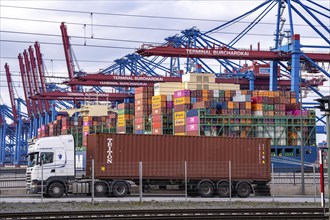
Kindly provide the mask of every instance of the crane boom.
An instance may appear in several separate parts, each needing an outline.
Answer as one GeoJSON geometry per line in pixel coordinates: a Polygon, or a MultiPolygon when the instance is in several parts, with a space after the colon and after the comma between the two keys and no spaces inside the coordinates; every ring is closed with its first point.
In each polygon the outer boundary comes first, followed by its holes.
{"type": "MultiPolygon", "coordinates": [[[[30,70],[30,64],[28,54],[26,50],[25,49],[23,53],[24,59],[26,72],[28,84],[29,91],[29,95],[30,97],[34,95],[35,95],[32,84],[33,84],[31,77],[30,70]]],[[[34,115],[37,116],[37,108],[35,100],[31,100],[32,104],[32,107],[34,115]]]]}
{"type": "MultiPolygon", "coordinates": [[[[37,72],[36,62],[33,50],[34,49],[30,46],[28,50],[30,56],[31,68],[32,73],[33,77],[34,83],[35,94],[39,94],[40,93],[39,89],[39,85],[38,76],[36,70],[37,72]]],[[[37,106],[38,108],[40,113],[44,112],[43,111],[43,109],[42,102],[38,101],[37,106]]]]}
{"type": "MultiPolygon", "coordinates": [[[[63,21],[60,27],[61,31],[63,44],[66,61],[68,73],[69,74],[69,78],[70,80],[74,78],[74,70],[73,59],[72,59],[70,46],[69,37],[67,33],[67,28],[63,21]]],[[[76,86],[71,86],[71,90],[74,92],[76,92],[76,86]]]]}
{"type": "MultiPolygon", "coordinates": [[[[220,59],[248,60],[259,60],[282,61],[287,61],[291,59],[291,54],[287,52],[278,51],[274,51],[248,50],[235,50],[224,47],[214,48],[183,48],[185,47],[176,48],[172,46],[159,46],[143,45],[141,49],[136,52],[143,56],[153,56],[174,57],[197,58],[220,59]]],[[[309,58],[316,62],[330,62],[330,53],[305,53],[309,58]]],[[[305,59],[302,56],[301,59],[305,59]]]]}
{"type": "Polygon", "coordinates": [[[68,92],[52,91],[33,96],[30,98],[37,100],[63,100],[84,101],[114,101],[120,99],[128,98],[132,98],[135,96],[131,94],[121,93],[103,93],[83,92],[68,92]]]}
{"type": "Polygon", "coordinates": [[[32,115],[31,110],[31,105],[29,96],[28,85],[26,74],[23,61],[23,58],[21,54],[18,55],[19,64],[21,75],[23,86],[24,93],[27,109],[28,115],[30,119],[32,115]]]}
{"type": "MultiPolygon", "coordinates": [[[[34,46],[36,51],[37,64],[39,72],[40,79],[42,91],[43,93],[47,91],[45,80],[45,75],[43,65],[42,57],[40,49],[40,46],[38,42],[35,42],[34,46]]],[[[50,105],[48,100],[45,100],[45,105],[47,113],[48,112],[50,111],[50,105]]]]}
{"type": "Polygon", "coordinates": [[[10,99],[11,101],[11,105],[14,119],[14,123],[16,124],[18,119],[17,111],[15,101],[15,96],[14,92],[13,87],[11,76],[9,68],[9,66],[6,62],[5,64],[5,69],[7,80],[8,87],[10,99]]]}

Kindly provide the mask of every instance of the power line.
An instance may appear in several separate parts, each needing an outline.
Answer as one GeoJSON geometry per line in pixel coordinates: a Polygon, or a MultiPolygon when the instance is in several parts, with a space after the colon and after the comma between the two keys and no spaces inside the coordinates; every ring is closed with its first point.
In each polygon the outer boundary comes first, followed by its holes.
{"type": "MultiPolygon", "coordinates": [[[[195,21],[216,22],[227,22],[226,20],[212,19],[193,18],[183,17],[177,17],[163,16],[147,15],[129,14],[119,13],[99,12],[94,12],[88,11],[90,12],[84,11],[75,10],[44,8],[20,6],[0,5],[2,7],[15,8],[33,10],[51,11],[56,12],[72,13],[94,15],[100,15],[113,16],[134,17],[142,18],[155,19],[159,19],[180,20],[195,21]]],[[[259,24],[270,25],[274,25],[277,23],[267,22],[259,22],[259,24]]],[[[249,24],[252,22],[250,21],[240,21],[236,23],[242,23],[249,24]]],[[[310,25],[302,24],[295,24],[295,26],[308,26],[310,25]]]]}
{"type": "MultiPolygon", "coordinates": [[[[158,44],[162,44],[159,42],[146,41],[138,40],[118,39],[114,38],[103,38],[93,37],[92,39],[97,40],[112,41],[128,42],[133,43],[143,43],[158,44]]],[[[63,37],[60,35],[52,34],[48,34],[32,32],[27,32],[9,31],[1,30],[0,32],[12,34],[16,34],[35,35],[53,37],[63,37]]],[[[257,33],[248,33],[245,35],[254,36],[261,36],[270,37],[275,36],[271,34],[257,33]]],[[[141,29],[151,29],[146,27],[125,26],[115,26],[109,25],[112,27],[141,29]]],[[[226,32],[218,31],[214,33],[217,33],[229,35],[236,35],[240,33],[236,32],[226,32]]],[[[86,39],[90,39],[92,38],[88,38],[80,36],[76,36],[70,35],[70,38],[86,39]]],[[[301,36],[304,38],[310,38],[319,39],[319,37],[317,36],[301,36]]],[[[152,30],[163,30],[165,29],[157,28],[152,28],[152,30]]],[[[82,25],[84,24],[80,24],[76,23],[75,25],[82,25]]],[[[44,22],[48,22],[39,20],[37,21],[44,22]]],[[[178,28],[176,31],[180,31],[178,28]]],[[[23,19],[21,20],[25,20],[27,19],[23,19]]],[[[166,29],[164,30],[168,30],[170,29],[166,29]]],[[[1,16],[0,19],[2,18],[1,16]]]]}
{"type": "MultiPolygon", "coordinates": [[[[72,44],[72,43],[69,45],[74,46],[90,47],[103,48],[120,49],[131,50],[135,50],[136,48],[131,47],[127,47],[111,46],[97,45],[93,45],[85,44],[87,45],[81,44],[72,44]]],[[[26,43],[31,44],[35,42],[31,41],[27,41],[11,40],[10,40],[0,39],[1,42],[8,43],[26,43]]],[[[62,43],[46,42],[41,42],[39,41],[40,44],[56,45],[60,45],[60,46],[64,45],[62,43]]]]}

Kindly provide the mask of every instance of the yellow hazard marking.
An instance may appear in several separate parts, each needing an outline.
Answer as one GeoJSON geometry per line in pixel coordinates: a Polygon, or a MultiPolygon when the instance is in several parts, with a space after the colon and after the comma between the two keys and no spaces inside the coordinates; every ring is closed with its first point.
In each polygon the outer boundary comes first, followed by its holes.
{"type": "Polygon", "coordinates": [[[105,171],[105,167],[101,167],[101,171],[105,171]]]}

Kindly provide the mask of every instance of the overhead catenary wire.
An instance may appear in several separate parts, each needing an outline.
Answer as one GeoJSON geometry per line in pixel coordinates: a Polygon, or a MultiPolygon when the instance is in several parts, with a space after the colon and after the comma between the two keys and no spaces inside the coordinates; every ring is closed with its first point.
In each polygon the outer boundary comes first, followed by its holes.
{"type": "MultiPolygon", "coordinates": [[[[144,15],[119,13],[101,12],[97,12],[73,10],[64,9],[46,8],[37,7],[17,6],[0,4],[1,7],[15,8],[20,9],[34,10],[49,11],[55,12],[72,13],[92,15],[97,15],[116,16],[133,17],[137,18],[158,19],[179,20],[195,21],[216,22],[227,22],[226,20],[212,19],[196,18],[180,17],[166,16],[148,15],[144,15]]],[[[259,24],[271,25],[275,25],[277,23],[273,22],[260,22],[259,24]]],[[[241,21],[238,23],[242,23],[249,24],[252,22],[248,21],[241,21]]],[[[307,26],[309,25],[303,24],[294,24],[297,26],[307,26]]]]}

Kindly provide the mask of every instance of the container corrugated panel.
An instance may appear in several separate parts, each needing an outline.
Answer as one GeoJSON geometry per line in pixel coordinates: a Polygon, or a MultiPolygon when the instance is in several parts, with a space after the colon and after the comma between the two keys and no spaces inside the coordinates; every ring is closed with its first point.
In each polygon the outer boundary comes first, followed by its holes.
{"type": "Polygon", "coordinates": [[[188,175],[189,179],[210,179],[215,180],[228,178],[228,161],[231,161],[232,179],[237,180],[248,179],[246,180],[266,181],[270,181],[270,139],[260,138],[241,138],[178,136],[168,135],[106,134],[88,134],[86,175],[91,176],[91,159],[94,158],[95,162],[95,178],[122,179],[130,179],[134,180],[139,178],[139,162],[143,162],[143,178],[166,179],[184,178],[184,161],[187,161],[188,175]],[[171,164],[170,168],[167,167],[171,164]]]}

